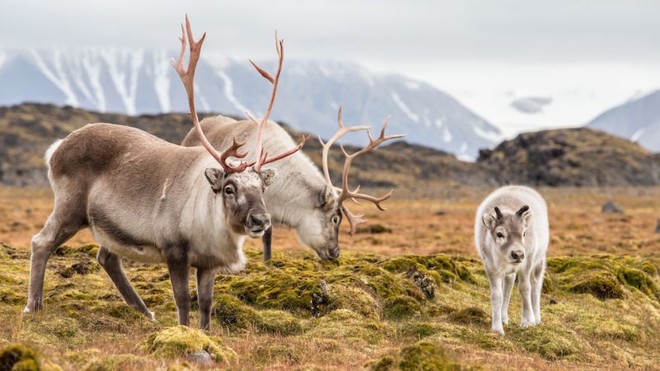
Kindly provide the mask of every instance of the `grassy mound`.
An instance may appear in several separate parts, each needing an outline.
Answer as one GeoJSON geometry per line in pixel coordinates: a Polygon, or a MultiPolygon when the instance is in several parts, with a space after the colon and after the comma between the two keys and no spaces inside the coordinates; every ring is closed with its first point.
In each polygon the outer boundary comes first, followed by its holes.
{"type": "Polygon", "coordinates": [[[185,357],[203,358],[206,354],[216,362],[226,362],[233,357],[234,353],[231,349],[220,345],[214,340],[199,330],[193,329],[183,326],[177,326],[165,329],[153,334],[147,339],[146,344],[149,353],[158,358],[164,358],[171,359],[185,357]]]}

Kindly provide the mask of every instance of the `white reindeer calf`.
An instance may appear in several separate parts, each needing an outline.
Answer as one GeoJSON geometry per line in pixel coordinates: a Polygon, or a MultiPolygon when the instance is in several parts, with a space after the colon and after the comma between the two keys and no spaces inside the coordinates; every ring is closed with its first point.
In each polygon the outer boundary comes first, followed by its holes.
{"type": "Polygon", "coordinates": [[[531,188],[522,186],[505,186],[493,192],[482,202],[477,210],[475,224],[475,242],[477,250],[483,262],[490,283],[492,314],[492,331],[504,334],[503,324],[508,324],[508,307],[511,293],[516,276],[518,277],[518,285],[522,300],[521,327],[528,327],[541,323],[540,306],[541,292],[546,261],[546,253],[549,242],[549,226],[546,203],[541,195],[531,188]]]}

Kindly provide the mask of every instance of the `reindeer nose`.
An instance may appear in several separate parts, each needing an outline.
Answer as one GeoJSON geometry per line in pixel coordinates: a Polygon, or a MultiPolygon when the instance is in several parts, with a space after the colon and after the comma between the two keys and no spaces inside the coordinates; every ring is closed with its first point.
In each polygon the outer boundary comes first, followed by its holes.
{"type": "Polygon", "coordinates": [[[261,213],[257,214],[250,214],[248,218],[248,222],[250,227],[261,227],[264,229],[270,227],[270,215],[267,213],[261,213]]]}
{"type": "Polygon", "coordinates": [[[515,260],[522,260],[524,257],[524,252],[521,250],[517,250],[519,251],[512,251],[511,253],[511,257],[515,260]]]}
{"type": "Polygon", "coordinates": [[[337,259],[340,255],[340,250],[337,246],[337,248],[331,249],[327,252],[330,254],[328,254],[331,259],[337,259]]]}

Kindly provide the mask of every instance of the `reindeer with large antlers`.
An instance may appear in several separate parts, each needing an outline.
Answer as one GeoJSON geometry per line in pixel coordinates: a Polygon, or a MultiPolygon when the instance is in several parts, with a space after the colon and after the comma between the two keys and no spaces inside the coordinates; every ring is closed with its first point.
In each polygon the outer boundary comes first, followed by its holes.
{"type": "Polygon", "coordinates": [[[187,91],[192,119],[205,148],[190,148],[171,144],[140,130],[123,126],[100,123],[87,125],[52,145],[47,152],[46,161],[55,198],[55,206],[43,229],[33,237],[28,301],[25,313],[42,309],[44,276],[47,262],[53,251],[82,228],[89,226],[100,245],[97,258],[127,303],[152,319],[153,315],[131,285],[123,271],[121,257],[148,263],[166,263],[169,272],[180,324],[189,326],[190,296],[188,282],[188,267],[196,268],[201,328],[209,329],[214,280],[217,272],[231,273],[242,270],[247,263],[241,247],[246,236],[261,237],[272,223],[263,199],[264,188],[274,182],[275,170],[260,168],[264,164],[294,153],[300,147],[295,147],[280,155],[269,158],[260,155],[257,162],[234,162],[228,157],[243,158],[248,155],[238,151],[244,144],[233,140],[221,154],[209,144],[200,128],[195,109],[193,90],[193,79],[204,36],[197,43],[193,39],[190,24],[186,16],[186,29],[182,31],[182,53],[175,66],[187,91]],[[191,45],[188,70],[184,69],[182,61],[187,39],[191,45]]]}
{"type": "MultiPolygon", "coordinates": [[[[295,229],[300,241],[315,251],[321,259],[334,259],[340,255],[338,236],[343,211],[349,221],[351,228],[351,234],[355,232],[356,225],[364,221],[361,215],[354,215],[343,203],[348,199],[356,200],[360,199],[374,203],[379,209],[383,210],[381,203],[390,197],[391,192],[379,198],[348,190],[348,170],[356,158],[372,150],[385,141],[402,137],[403,135],[385,136],[383,131],[378,139],[370,139],[370,144],[356,153],[347,156],[342,177],[343,184],[340,193],[331,183],[328,166],[328,155],[330,147],[348,132],[369,131],[369,126],[344,127],[340,109],[338,116],[339,130],[323,147],[323,174],[301,151],[271,166],[278,171],[278,176],[264,194],[265,201],[274,223],[295,229]]],[[[228,145],[235,136],[249,143],[256,140],[259,127],[252,118],[238,121],[222,115],[203,119],[200,126],[213,145],[220,147],[228,145]]],[[[263,148],[272,152],[281,151],[292,146],[294,142],[288,133],[276,123],[267,120],[264,127],[263,148]]],[[[271,259],[271,228],[263,236],[264,252],[264,260],[271,259]]],[[[195,131],[191,130],[182,142],[183,146],[195,146],[201,144],[195,131]]],[[[279,62],[277,77],[282,66],[283,52],[283,43],[278,40],[277,47],[279,62]]],[[[263,76],[262,69],[255,65],[263,76]]],[[[270,112],[270,105],[266,117],[270,112]]]]}

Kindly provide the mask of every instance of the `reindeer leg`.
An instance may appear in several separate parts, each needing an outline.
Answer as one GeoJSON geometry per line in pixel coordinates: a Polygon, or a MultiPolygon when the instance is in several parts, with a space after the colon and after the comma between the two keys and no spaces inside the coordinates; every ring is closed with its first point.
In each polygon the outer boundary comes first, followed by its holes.
{"type": "Polygon", "coordinates": [[[188,261],[186,249],[179,247],[171,247],[166,254],[166,261],[171,281],[174,299],[177,309],[179,325],[189,326],[190,299],[189,284],[188,282],[189,278],[188,261]]]}
{"type": "Polygon", "coordinates": [[[84,218],[77,218],[74,216],[68,216],[64,213],[58,212],[64,208],[58,208],[56,203],[56,208],[49,217],[43,229],[32,238],[31,245],[30,274],[30,279],[27,305],[24,309],[24,313],[26,313],[43,309],[43,291],[44,279],[47,262],[51,254],[63,243],[85,226],[84,218]]]}
{"type": "Polygon", "coordinates": [[[215,278],[215,271],[211,269],[207,269],[197,268],[196,274],[197,278],[197,292],[200,315],[200,329],[208,331],[210,330],[210,317],[213,298],[213,289],[215,278]]]}
{"type": "Polygon", "coordinates": [[[503,324],[508,324],[508,308],[510,301],[511,294],[515,279],[515,274],[508,274],[504,276],[503,285],[503,291],[502,316],[502,320],[503,324]]]}
{"type": "Polygon", "coordinates": [[[272,226],[265,231],[265,232],[262,238],[263,246],[263,261],[266,262],[272,259],[272,226]]]}
{"type": "Polygon", "coordinates": [[[122,265],[121,258],[117,255],[111,252],[105,247],[101,246],[97,254],[97,259],[121,294],[124,300],[127,304],[148,317],[152,320],[155,320],[154,313],[149,311],[143,300],[140,297],[133,288],[124,272],[122,265]]]}

